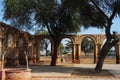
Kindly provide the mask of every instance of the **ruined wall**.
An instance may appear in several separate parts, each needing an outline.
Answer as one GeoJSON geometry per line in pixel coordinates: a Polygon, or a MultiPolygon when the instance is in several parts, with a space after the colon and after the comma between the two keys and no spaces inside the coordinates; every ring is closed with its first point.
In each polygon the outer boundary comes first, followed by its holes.
{"type": "MultiPolygon", "coordinates": [[[[39,54],[40,56],[39,51],[40,49],[39,45],[41,40],[45,38],[51,39],[50,40],[52,45],[54,41],[53,41],[49,35],[32,35],[28,33],[15,28],[11,26],[4,23],[0,22],[0,56],[3,56],[1,55],[5,54],[5,57],[6,65],[13,66],[13,65],[26,64],[24,51],[26,51],[28,56],[29,62],[34,62],[35,64],[38,59],[39,61],[39,54]]],[[[72,60],[74,64],[74,62],[76,63],[80,63],[80,58],[81,60],[80,56],[82,55],[81,52],[82,54],[81,47],[81,43],[83,39],[87,37],[91,39],[92,39],[95,44],[94,62],[95,63],[96,63],[99,56],[99,52],[103,43],[103,42],[105,39],[105,35],[103,34],[86,34],[84,35],[62,35],[61,37],[61,41],[64,38],[69,38],[72,42],[73,45],[72,46],[73,50],[72,48],[72,60]]],[[[120,63],[120,41],[119,42],[116,46],[117,56],[117,62],[120,63]]],[[[53,44],[51,47],[51,53],[53,52],[54,48],[53,44]]],[[[120,35],[120,34],[117,35],[120,40],[120,35]]],[[[1,57],[0,58],[1,61],[1,57]]]]}

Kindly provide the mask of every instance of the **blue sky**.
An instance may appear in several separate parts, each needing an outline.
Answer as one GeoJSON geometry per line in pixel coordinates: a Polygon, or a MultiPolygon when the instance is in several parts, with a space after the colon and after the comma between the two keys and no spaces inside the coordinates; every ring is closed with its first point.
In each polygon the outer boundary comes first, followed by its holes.
{"type": "MultiPolygon", "coordinates": [[[[104,28],[103,30],[95,28],[89,28],[86,30],[85,31],[82,27],[81,32],[77,33],[80,34],[104,34],[104,28]]],[[[113,22],[112,29],[111,27],[111,32],[116,31],[119,35],[120,33],[120,19],[115,19],[113,22]]],[[[2,3],[3,5],[2,1],[4,0],[0,0],[0,22],[4,22],[8,24],[9,23],[5,22],[2,18],[3,18],[3,13],[2,8],[3,10],[3,6],[2,3]]]]}

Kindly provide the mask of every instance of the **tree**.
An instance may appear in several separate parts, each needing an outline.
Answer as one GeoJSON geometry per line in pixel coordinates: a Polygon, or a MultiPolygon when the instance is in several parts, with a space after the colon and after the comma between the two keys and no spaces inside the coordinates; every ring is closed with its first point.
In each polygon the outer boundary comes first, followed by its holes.
{"type": "Polygon", "coordinates": [[[37,29],[35,33],[33,34],[38,35],[49,35],[48,31],[44,28],[40,28],[42,29],[37,29]]]}
{"type": "Polygon", "coordinates": [[[102,70],[103,63],[105,58],[109,51],[119,40],[118,38],[113,35],[115,34],[110,32],[113,22],[112,22],[116,17],[120,17],[120,0],[75,0],[77,1],[71,0],[62,0],[62,3],[67,7],[69,7],[69,9],[76,13],[79,13],[80,17],[82,22],[81,22],[85,28],[92,27],[103,28],[105,29],[106,41],[102,47],[100,53],[99,58],[97,64],[95,68],[95,70],[99,72],[100,71],[102,70]]]}
{"type": "Polygon", "coordinates": [[[80,22],[81,22],[78,17],[77,14],[74,14],[71,12],[61,4],[60,0],[4,0],[4,18],[5,20],[9,20],[11,23],[12,24],[17,27],[22,28],[32,29],[33,27],[33,25],[40,27],[42,26],[47,28],[48,31],[51,37],[54,42],[54,53],[52,53],[52,56],[51,65],[54,66],[56,65],[57,53],[57,48],[60,42],[60,36],[67,33],[76,32],[80,31],[80,22]]]}
{"type": "Polygon", "coordinates": [[[66,53],[65,48],[65,47],[61,42],[60,44],[60,49],[61,55],[65,53],[66,53]]]}
{"type": "MultiPolygon", "coordinates": [[[[47,39],[43,39],[42,41],[41,39],[40,47],[40,51],[44,51],[45,50],[46,51],[46,55],[50,54],[49,53],[48,47],[50,43],[51,42],[47,39]]],[[[42,28],[42,29],[36,31],[35,34],[36,35],[49,35],[48,31],[46,29],[42,28]]]]}
{"type": "Polygon", "coordinates": [[[65,45],[67,46],[65,47],[67,52],[69,53],[72,49],[72,42],[70,40],[66,40],[67,42],[65,45]]]}
{"type": "Polygon", "coordinates": [[[47,56],[49,53],[48,47],[50,43],[51,42],[47,39],[43,39],[42,41],[41,39],[40,50],[43,51],[45,50],[47,56]]]}

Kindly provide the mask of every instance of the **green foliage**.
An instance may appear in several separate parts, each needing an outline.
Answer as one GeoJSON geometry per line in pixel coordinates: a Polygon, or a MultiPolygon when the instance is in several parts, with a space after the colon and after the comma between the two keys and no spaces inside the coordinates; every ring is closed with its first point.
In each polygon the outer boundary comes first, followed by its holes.
{"type": "Polygon", "coordinates": [[[47,39],[43,39],[42,41],[41,39],[40,47],[40,51],[45,51],[46,53],[46,55],[48,55],[50,51],[49,52],[48,47],[50,43],[51,42],[47,39]]]}
{"type": "Polygon", "coordinates": [[[69,40],[65,40],[68,42],[64,45],[66,45],[66,51],[69,52],[72,50],[72,42],[69,40]]]}
{"type": "Polygon", "coordinates": [[[82,25],[86,28],[91,27],[105,28],[109,22],[108,21],[109,18],[114,19],[113,17],[118,16],[116,15],[120,15],[120,0],[75,0],[77,1],[71,0],[62,0],[63,5],[67,6],[71,11],[72,9],[72,12],[79,13],[82,25]]]}
{"type": "Polygon", "coordinates": [[[78,25],[81,24],[77,22],[79,22],[79,18],[78,18],[75,16],[71,17],[71,13],[70,15],[69,10],[63,6],[61,5],[63,4],[58,4],[58,1],[56,0],[4,0],[4,9],[5,13],[4,14],[4,18],[5,20],[9,20],[11,24],[15,26],[15,27],[28,29],[33,29],[33,27],[34,25],[39,26],[35,28],[37,28],[40,27],[41,25],[45,27],[47,26],[48,30],[49,28],[49,33],[53,35],[56,34],[63,33],[61,34],[68,32],[66,33],[71,32],[75,32],[80,30],[80,26],[78,25]]]}
{"type": "Polygon", "coordinates": [[[61,42],[60,45],[60,51],[62,55],[65,51],[65,47],[61,42]]]}
{"type": "Polygon", "coordinates": [[[92,52],[94,48],[94,44],[92,40],[88,38],[84,38],[86,39],[83,39],[81,46],[82,51],[86,52],[85,53],[85,54],[90,53],[92,52]]]}
{"type": "Polygon", "coordinates": [[[49,35],[48,31],[45,29],[43,28],[39,30],[36,30],[35,35],[49,35]]]}
{"type": "Polygon", "coordinates": [[[31,29],[32,17],[31,18],[34,7],[35,9],[35,4],[34,0],[4,0],[4,18],[5,20],[9,20],[11,23],[13,25],[19,28],[26,28],[31,29]]]}
{"type": "Polygon", "coordinates": [[[67,42],[64,46],[61,42],[60,45],[61,54],[65,54],[63,55],[70,53],[71,50],[72,52],[72,42],[70,40],[66,40],[66,42],[67,42]]]}

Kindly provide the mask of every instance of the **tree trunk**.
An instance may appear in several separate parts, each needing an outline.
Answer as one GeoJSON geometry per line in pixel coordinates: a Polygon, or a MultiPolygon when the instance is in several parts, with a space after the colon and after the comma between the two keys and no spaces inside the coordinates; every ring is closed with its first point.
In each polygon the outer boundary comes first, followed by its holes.
{"type": "Polygon", "coordinates": [[[109,42],[108,44],[106,40],[106,44],[104,44],[100,52],[97,64],[95,70],[98,72],[102,70],[102,67],[106,56],[107,56],[109,49],[109,45],[108,47],[109,42]]]}
{"type": "Polygon", "coordinates": [[[50,66],[56,66],[57,54],[58,42],[56,42],[58,41],[54,42],[54,53],[52,54],[52,58],[50,66]]]}
{"type": "Polygon", "coordinates": [[[110,49],[114,46],[115,46],[115,44],[120,40],[113,39],[115,40],[111,39],[110,40],[106,40],[105,44],[103,46],[99,55],[98,61],[96,66],[95,69],[97,72],[100,72],[102,69],[104,61],[110,49]]]}

